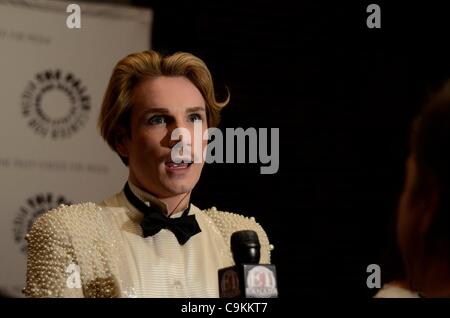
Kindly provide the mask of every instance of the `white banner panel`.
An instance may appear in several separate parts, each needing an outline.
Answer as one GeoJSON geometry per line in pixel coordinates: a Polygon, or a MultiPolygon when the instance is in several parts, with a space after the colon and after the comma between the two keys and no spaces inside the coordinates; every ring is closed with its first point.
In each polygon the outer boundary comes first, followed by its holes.
{"type": "Polygon", "coordinates": [[[1,190],[0,213],[0,292],[15,296],[21,296],[21,290],[25,283],[26,251],[24,236],[37,216],[43,212],[62,203],[73,203],[89,201],[97,202],[121,189],[126,180],[127,170],[118,157],[108,147],[97,132],[96,123],[104,93],[114,65],[121,58],[133,52],[149,49],[152,20],[151,10],[108,5],[95,5],[79,2],[81,10],[81,28],[69,29],[65,23],[70,14],[65,11],[70,2],[58,1],[0,1],[0,157],[0,186],[1,190]]]}

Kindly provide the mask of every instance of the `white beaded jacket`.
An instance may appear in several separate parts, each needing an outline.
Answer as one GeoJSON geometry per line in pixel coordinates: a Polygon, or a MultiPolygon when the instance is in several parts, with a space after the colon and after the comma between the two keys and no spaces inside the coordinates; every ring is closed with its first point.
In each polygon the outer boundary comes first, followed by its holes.
{"type": "Polygon", "coordinates": [[[194,297],[219,297],[218,269],[234,265],[230,247],[230,238],[232,233],[239,230],[249,229],[257,232],[261,246],[261,263],[270,263],[270,251],[272,247],[264,230],[254,219],[227,212],[221,212],[214,208],[202,210],[191,204],[190,214],[194,214],[202,232],[193,236],[183,245],[179,244],[174,234],[168,230],[163,229],[155,235],[144,238],[140,225],[143,215],[130,204],[122,191],[99,204],[91,203],[76,204],[69,206],[63,205],[40,216],[26,237],[28,244],[28,252],[26,286],[23,291],[27,297],[157,297],[164,298],[175,297],[179,298],[194,297]]]}

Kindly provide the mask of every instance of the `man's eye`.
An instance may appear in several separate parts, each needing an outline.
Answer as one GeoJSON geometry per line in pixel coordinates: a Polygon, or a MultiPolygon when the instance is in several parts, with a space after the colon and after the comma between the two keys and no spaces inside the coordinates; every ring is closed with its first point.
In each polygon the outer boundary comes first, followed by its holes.
{"type": "Polygon", "coordinates": [[[147,123],[151,125],[156,125],[165,123],[166,121],[164,116],[161,116],[157,115],[152,117],[147,120],[147,123]]]}
{"type": "Polygon", "coordinates": [[[193,114],[189,115],[189,120],[193,122],[200,120],[202,120],[202,118],[200,114],[193,114]]]}

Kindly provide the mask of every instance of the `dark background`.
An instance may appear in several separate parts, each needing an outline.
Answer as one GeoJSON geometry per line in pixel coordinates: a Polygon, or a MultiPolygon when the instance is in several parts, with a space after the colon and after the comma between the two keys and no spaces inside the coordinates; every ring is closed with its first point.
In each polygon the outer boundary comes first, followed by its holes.
{"type": "MultiPolygon", "coordinates": [[[[275,247],[272,260],[278,267],[280,297],[340,297],[367,298],[377,292],[366,287],[367,266],[373,263],[382,264],[386,249],[393,241],[391,229],[398,198],[402,188],[404,173],[404,162],[408,153],[408,137],[411,120],[429,94],[450,75],[450,59],[448,44],[450,21],[446,8],[425,1],[394,4],[376,1],[381,8],[381,29],[368,29],[366,25],[366,6],[372,2],[357,1],[353,3],[309,1],[262,1],[248,2],[210,1],[205,2],[137,1],[132,4],[151,7],[154,11],[152,48],[165,53],[188,51],[203,59],[213,74],[219,96],[225,96],[225,85],[231,92],[231,101],[224,111],[221,127],[280,128],[280,169],[276,175],[261,175],[257,164],[208,164],[192,200],[203,209],[214,205],[219,209],[256,217],[265,229],[275,247]]],[[[382,266],[382,279],[387,280],[388,268],[382,266]]]]}

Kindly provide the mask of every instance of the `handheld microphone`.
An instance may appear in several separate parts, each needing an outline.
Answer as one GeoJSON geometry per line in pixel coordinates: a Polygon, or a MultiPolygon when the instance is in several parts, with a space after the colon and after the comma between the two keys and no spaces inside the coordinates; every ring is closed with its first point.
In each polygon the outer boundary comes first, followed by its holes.
{"type": "Polygon", "coordinates": [[[278,294],[275,264],[259,264],[260,258],[260,243],[256,232],[249,230],[241,230],[233,233],[231,237],[231,249],[235,265],[230,267],[220,269],[218,273],[219,279],[219,294],[221,298],[277,298],[278,294]]]}

